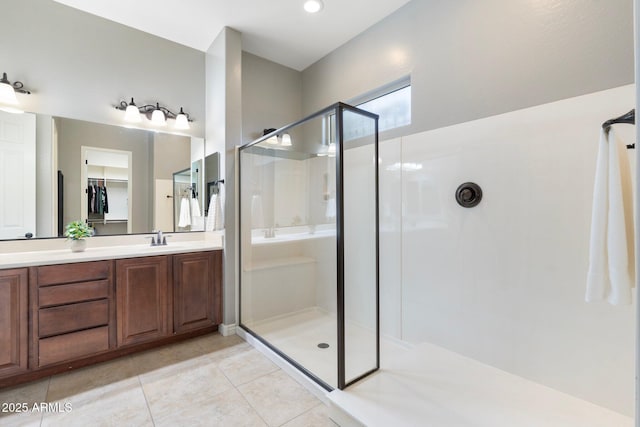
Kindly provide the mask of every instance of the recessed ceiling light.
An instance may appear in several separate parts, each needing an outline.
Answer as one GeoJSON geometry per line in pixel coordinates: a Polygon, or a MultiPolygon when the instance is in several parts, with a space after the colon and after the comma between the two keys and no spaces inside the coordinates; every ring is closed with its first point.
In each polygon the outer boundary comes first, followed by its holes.
{"type": "Polygon", "coordinates": [[[311,13],[316,13],[320,11],[323,7],[324,6],[322,1],[320,0],[307,0],[304,4],[304,8],[306,12],[311,13]]]}

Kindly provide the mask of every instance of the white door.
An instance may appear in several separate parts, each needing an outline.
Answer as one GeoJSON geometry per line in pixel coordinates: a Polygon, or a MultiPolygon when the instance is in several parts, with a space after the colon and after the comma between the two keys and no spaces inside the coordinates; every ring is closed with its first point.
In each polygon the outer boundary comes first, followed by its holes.
{"type": "Polygon", "coordinates": [[[23,237],[28,233],[36,234],[36,166],[35,149],[36,143],[35,114],[13,114],[0,111],[0,239],[13,239],[23,237]]]}

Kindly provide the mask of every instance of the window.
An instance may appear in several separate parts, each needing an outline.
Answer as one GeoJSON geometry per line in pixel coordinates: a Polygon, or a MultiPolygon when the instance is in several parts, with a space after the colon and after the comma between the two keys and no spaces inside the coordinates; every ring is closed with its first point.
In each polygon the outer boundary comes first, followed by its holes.
{"type": "Polygon", "coordinates": [[[410,75],[373,90],[350,100],[349,103],[362,109],[379,115],[379,132],[382,132],[411,124],[411,82],[410,75]]]}

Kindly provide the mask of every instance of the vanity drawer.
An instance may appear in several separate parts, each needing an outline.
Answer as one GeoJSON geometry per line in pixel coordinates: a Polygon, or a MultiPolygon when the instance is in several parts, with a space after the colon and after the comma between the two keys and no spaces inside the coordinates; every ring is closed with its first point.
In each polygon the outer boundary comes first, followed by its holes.
{"type": "Polygon", "coordinates": [[[101,281],[84,282],[72,284],[60,285],[44,287],[40,288],[38,292],[39,302],[39,307],[60,305],[109,297],[109,280],[99,280],[101,281]]]}
{"type": "Polygon", "coordinates": [[[108,326],[100,327],[43,339],[39,339],[39,359],[38,364],[40,367],[62,361],[74,359],[109,350],[109,339],[108,326]]]}
{"type": "Polygon", "coordinates": [[[39,317],[38,322],[39,326],[38,337],[44,337],[105,325],[109,324],[109,306],[107,298],[102,300],[72,304],[42,309],[39,310],[39,317]]]}
{"type": "Polygon", "coordinates": [[[110,277],[111,269],[111,261],[97,261],[91,262],[45,266],[37,267],[37,280],[38,286],[48,286],[69,283],[93,281],[107,279],[110,277]]]}

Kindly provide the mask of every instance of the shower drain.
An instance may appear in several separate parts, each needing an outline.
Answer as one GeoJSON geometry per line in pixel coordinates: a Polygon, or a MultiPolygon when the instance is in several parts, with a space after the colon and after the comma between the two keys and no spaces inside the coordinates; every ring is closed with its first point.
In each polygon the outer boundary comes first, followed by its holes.
{"type": "Polygon", "coordinates": [[[316,346],[322,349],[324,349],[329,348],[329,344],[325,343],[320,343],[316,346]]]}

